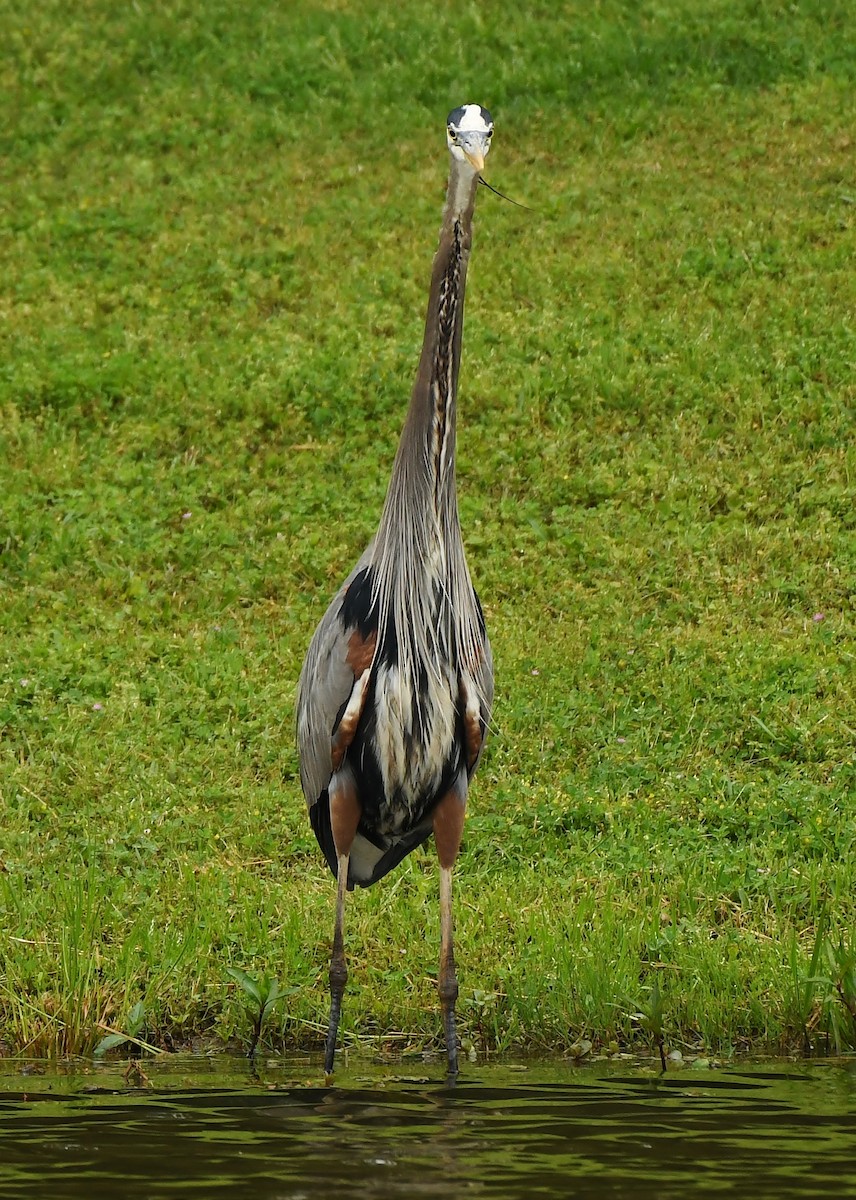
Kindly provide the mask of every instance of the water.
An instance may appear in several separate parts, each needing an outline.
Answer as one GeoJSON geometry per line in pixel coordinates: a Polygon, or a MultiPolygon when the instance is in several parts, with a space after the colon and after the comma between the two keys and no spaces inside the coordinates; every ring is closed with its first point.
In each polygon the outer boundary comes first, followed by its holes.
{"type": "Polygon", "coordinates": [[[117,1065],[22,1074],[20,1062],[0,1062],[0,1198],[244,1196],[267,1200],[319,1197],[498,1197],[509,1200],[537,1197],[683,1198],[719,1194],[752,1197],[856,1197],[856,1061],[773,1064],[702,1070],[685,1067],[662,1077],[651,1066],[625,1062],[580,1067],[561,1062],[467,1067],[456,1089],[445,1088],[438,1067],[378,1067],[350,1060],[333,1088],[320,1087],[318,1063],[308,1059],[269,1063],[254,1080],[242,1061],[185,1057],[144,1066],[150,1080],[131,1088],[117,1065]]]}

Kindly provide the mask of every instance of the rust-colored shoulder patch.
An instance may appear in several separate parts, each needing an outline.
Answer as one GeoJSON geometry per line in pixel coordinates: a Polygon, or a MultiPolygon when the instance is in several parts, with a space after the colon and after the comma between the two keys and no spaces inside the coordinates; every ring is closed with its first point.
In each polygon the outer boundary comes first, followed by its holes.
{"type": "Polygon", "coordinates": [[[372,630],[365,639],[356,628],[349,637],[346,661],[353,671],[355,678],[359,678],[371,664],[374,656],[377,639],[377,630],[372,630]]]}
{"type": "Polygon", "coordinates": [[[484,733],[480,717],[468,712],[464,712],[464,729],[468,772],[472,773],[482,748],[484,740],[484,733]]]}
{"type": "Polygon", "coordinates": [[[462,681],[459,693],[459,699],[468,774],[472,774],[482,749],[485,740],[486,730],[480,708],[475,698],[471,696],[462,681]]]}
{"type": "Polygon", "coordinates": [[[365,704],[371,673],[367,667],[356,681],[352,692],[337,728],[333,732],[331,743],[331,761],[333,774],[340,769],[346,752],[354,737],[365,704]]]}
{"type": "Polygon", "coordinates": [[[463,716],[463,738],[465,738],[467,753],[467,769],[470,774],[477,763],[485,739],[483,727],[481,727],[481,717],[466,712],[463,716]]]}

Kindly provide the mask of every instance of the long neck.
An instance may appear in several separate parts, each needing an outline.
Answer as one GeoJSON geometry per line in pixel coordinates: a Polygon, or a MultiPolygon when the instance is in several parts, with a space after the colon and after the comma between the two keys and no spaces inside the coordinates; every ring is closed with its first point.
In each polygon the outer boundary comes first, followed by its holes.
{"type": "Polygon", "coordinates": [[[381,529],[399,511],[402,489],[408,489],[411,501],[434,512],[442,525],[457,517],[455,494],[455,440],[456,398],[460,360],[466,278],[472,238],[472,218],[479,176],[469,164],[451,157],[451,166],[438,250],[434,259],[421,356],[381,521],[381,529]]]}
{"type": "Polygon", "coordinates": [[[478,176],[470,166],[453,158],[438,250],[434,259],[423,345],[420,362],[377,534],[369,554],[375,570],[373,591],[380,622],[379,644],[399,661],[404,676],[414,679],[427,663],[437,680],[443,664],[465,663],[475,677],[482,628],[481,617],[467,568],[458,517],[455,478],[455,404],[460,357],[465,285],[471,243],[472,219],[478,176]]]}

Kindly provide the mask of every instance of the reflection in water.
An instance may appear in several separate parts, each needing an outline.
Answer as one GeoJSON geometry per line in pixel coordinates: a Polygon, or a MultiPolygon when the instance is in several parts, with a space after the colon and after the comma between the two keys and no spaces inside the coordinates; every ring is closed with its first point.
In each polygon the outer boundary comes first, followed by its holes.
{"type": "Polygon", "coordinates": [[[0,1075],[0,1197],[105,1197],[250,1196],[259,1198],[459,1196],[494,1197],[683,1197],[722,1192],[754,1197],[856,1196],[856,1063],[823,1063],[700,1071],[686,1069],[661,1078],[644,1069],[533,1064],[523,1071],[501,1066],[469,1067],[457,1089],[372,1068],[370,1077],[353,1063],[331,1090],[288,1080],[288,1064],[272,1064],[266,1084],[250,1079],[241,1063],[184,1058],[150,1070],[153,1087],[145,1091],[127,1089],[117,1071],[21,1077],[20,1064],[6,1062],[0,1075]]]}

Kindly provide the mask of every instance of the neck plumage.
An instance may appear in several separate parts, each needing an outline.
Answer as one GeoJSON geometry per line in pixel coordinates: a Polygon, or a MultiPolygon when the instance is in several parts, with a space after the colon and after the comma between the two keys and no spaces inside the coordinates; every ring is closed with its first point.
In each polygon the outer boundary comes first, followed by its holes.
{"type": "Polygon", "coordinates": [[[404,678],[413,680],[427,662],[435,685],[441,678],[441,664],[467,664],[472,675],[478,660],[482,621],[468,572],[458,517],[455,475],[455,405],[460,358],[465,285],[471,242],[472,219],[478,176],[470,166],[453,158],[438,251],[434,260],[422,354],[377,533],[368,553],[374,570],[372,590],[380,624],[378,645],[398,662],[404,678]]]}
{"type": "Polygon", "coordinates": [[[388,521],[400,520],[402,498],[406,494],[410,503],[434,515],[443,533],[457,523],[455,477],[456,396],[460,363],[466,278],[472,238],[472,219],[479,176],[468,163],[452,159],[438,250],[434,258],[421,357],[383,511],[379,536],[388,530],[388,521]]]}

